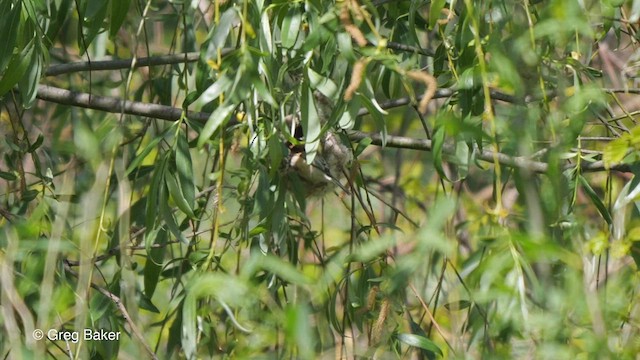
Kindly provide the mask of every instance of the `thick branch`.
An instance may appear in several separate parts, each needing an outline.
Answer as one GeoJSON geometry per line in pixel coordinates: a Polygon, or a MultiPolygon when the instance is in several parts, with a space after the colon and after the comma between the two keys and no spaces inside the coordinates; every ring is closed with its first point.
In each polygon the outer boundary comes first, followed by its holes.
{"type": "MultiPolygon", "coordinates": [[[[45,72],[45,76],[53,76],[70,73],[86,71],[115,70],[132,68],[134,59],[124,59],[120,60],[109,60],[85,62],[78,62],[54,65],[50,66],[45,72]]],[[[136,59],[134,68],[185,63],[197,61],[201,55],[197,52],[140,58],[136,59]]],[[[222,49],[222,56],[227,54],[233,49],[222,49]]]]}
{"type": "MultiPolygon", "coordinates": [[[[37,96],[39,99],[56,103],[110,112],[141,116],[173,121],[178,120],[181,116],[184,110],[170,106],[123,100],[111,97],[95,96],[85,93],[81,93],[44,85],[40,85],[37,96]]],[[[534,173],[546,173],[549,169],[547,163],[533,160],[523,157],[516,157],[501,153],[497,153],[485,149],[476,154],[476,158],[489,162],[496,162],[509,167],[517,168],[534,173]]],[[[432,151],[432,144],[431,140],[388,135],[386,139],[386,147],[403,148],[426,151],[432,151]]],[[[380,134],[374,133],[366,133],[358,131],[349,131],[350,140],[359,141],[368,137],[372,139],[372,144],[382,147],[382,138],[380,134]]],[[[385,109],[407,105],[411,103],[410,98],[404,98],[381,103],[380,106],[385,109]]],[[[602,161],[581,165],[581,172],[593,172],[606,170],[602,161]]],[[[199,112],[188,112],[187,115],[189,119],[205,123],[211,114],[199,112]]],[[[609,170],[624,172],[631,172],[630,167],[626,164],[614,164],[609,170]]],[[[450,89],[440,89],[434,97],[445,97],[453,95],[455,91],[450,89]]],[[[450,154],[455,153],[455,149],[449,145],[445,145],[442,152],[450,154]]],[[[362,109],[358,112],[359,116],[368,114],[367,109],[362,109]]],[[[567,164],[564,169],[573,168],[573,164],[567,164]]],[[[230,125],[234,125],[237,123],[232,119],[230,125]]]]}
{"type": "MultiPolygon", "coordinates": [[[[40,85],[38,90],[37,97],[42,100],[48,101],[61,104],[99,110],[114,113],[121,113],[141,116],[173,121],[180,119],[183,113],[182,109],[176,108],[169,106],[132,101],[71,91],[45,85],[40,85]]],[[[205,123],[210,114],[199,112],[188,112],[187,117],[192,120],[205,123]]]]}

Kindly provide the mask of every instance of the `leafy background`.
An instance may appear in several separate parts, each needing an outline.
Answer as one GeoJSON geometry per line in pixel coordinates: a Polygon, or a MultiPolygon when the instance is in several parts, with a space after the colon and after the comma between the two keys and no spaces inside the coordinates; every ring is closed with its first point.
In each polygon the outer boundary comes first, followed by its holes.
{"type": "Polygon", "coordinates": [[[638,65],[638,26],[640,1],[602,0],[264,1],[3,0],[0,4],[0,128],[2,132],[0,171],[0,355],[4,358],[218,358],[635,358],[640,349],[637,263],[640,259],[638,152],[640,147],[638,65]],[[357,156],[340,188],[310,196],[297,175],[286,167],[289,141],[304,146],[310,160],[327,130],[339,136],[357,156]],[[35,341],[33,329],[79,331],[86,329],[121,331],[120,341],[35,341]],[[298,112],[305,136],[300,142],[291,136],[285,118],[298,112]]]}

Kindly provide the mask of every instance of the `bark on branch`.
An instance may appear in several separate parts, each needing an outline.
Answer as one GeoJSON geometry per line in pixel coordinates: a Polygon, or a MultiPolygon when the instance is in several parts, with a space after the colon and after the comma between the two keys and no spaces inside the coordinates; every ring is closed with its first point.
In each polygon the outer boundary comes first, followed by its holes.
{"type": "MultiPolygon", "coordinates": [[[[45,76],[56,76],[70,73],[86,71],[95,71],[114,70],[153,66],[177,64],[194,62],[199,59],[200,54],[196,52],[188,53],[148,57],[135,59],[135,64],[133,59],[111,60],[76,62],[64,64],[51,65],[45,72],[45,76]]],[[[228,49],[223,49],[223,55],[231,51],[228,49]]]]}
{"type": "MultiPolygon", "coordinates": [[[[67,105],[80,107],[114,113],[120,113],[173,121],[180,119],[183,113],[182,109],[164,105],[146,103],[71,91],[40,84],[37,97],[42,100],[67,105]]],[[[549,166],[546,162],[532,160],[525,157],[517,157],[485,149],[475,154],[478,159],[489,162],[497,161],[501,164],[512,168],[516,168],[533,173],[545,173],[549,171],[549,166]]],[[[432,151],[432,140],[388,135],[386,139],[386,147],[402,148],[426,151],[432,151]]],[[[372,139],[372,144],[382,147],[382,136],[377,133],[366,133],[358,131],[348,131],[351,140],[358,141],[368,137],[372,139]]],[[[581,172],[594,172],[607,170],[601,160],[590,163],[582,163],[581,172]]],[[[386,109],[407,105],[411,103],[411,99],[403,98],[380,103],[381,108],[386,109]]],[[[185,115],[191,120],[205,123],[211,114],[200,112],[189,112],[185,115]]],[[[615,164],[610,167],[610,170],[622,172],[631,172],[630,166],[626,164],[615,164]]],[[[433,98],[452,96],[456,90],[448,89],[439,89],[433,98]]],[[[455,153],[455,148],[445,144],[442,152],[450,154],[455,153]]],[[[362,109],[358,113],[358,117],[368,114],[367,109],[362,109]]],[[[569,163],[560,170],[565,170],[576,166],[569,163]]],[[[232,120],[231,126],[237,124],[232,120]]]]}

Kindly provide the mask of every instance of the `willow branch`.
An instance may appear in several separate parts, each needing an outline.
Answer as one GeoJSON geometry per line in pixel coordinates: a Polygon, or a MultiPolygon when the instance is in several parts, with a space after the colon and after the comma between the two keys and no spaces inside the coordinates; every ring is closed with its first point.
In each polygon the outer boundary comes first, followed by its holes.
{"type": "MultiPolygon", "coordinates": [[[[189,53],[176,54],[157,56],[140,58],[136,59],[134,65],[134,59],[126,59],[108,60],[85,62],[77,62],[62,64],[51,65],[45,72],[45,76],[54,76],[76,72],[89,71],[94,71],[115,70],[154,66],[169,65],[196,62],[200,56],[200,52],[191,52],[189,53]]],[[[234,49],[226,48],[221,50],[224,57],[234,49]]]]}
{"type": "MultiPolygon", "coordinates": [[[[479,149],[475,156],[478,159],[488,162],[494,162],[496,158],[501,165],[524,170],[534,173],[545,173],[549,171],[549,165],[545,162],[532,160],[529,158],[521,156],[511,156],[506,154],[483,149],[481,152],[479,149]]],[[[418,139],[407,137],[388,135],[386,137],[386,147],[411,149],[425,151],[432,151],[432,141],[428,139],[418,139]]],[[[372,145],[383,146],[382,136],[378,133],[367,133],[354,130],[348,131],[349,138],[353,141],[360,141],[366,138],[370,138],[372,145]]],[[[608,170],[603,161],[596,161],[591,163],[581,164],[580,171],[585,172],[595,172],[608,170]]],[[[631,167],[627,164],[612,164],[609,170],[621,172],[631,172],[631,167]]],[[[444,144],[442,150],[446,154],[455,154],[455,148],[449,144],[444,144]]],[[[575,167],[575,164],[567,164],[560,169],[564,171],[575,167]]]]}
{"type": "MultiPolygon", "coordinates": [[[[183,113],[183,109],[171,107],[171,106],[124,100],[117,98],[93,95],[86,93],[76,92],[45,85],[40,85],[38,90],[37,97],[42,100],[61,104],[103,111],[113,113],[122,113],[172,121],[180,119],[183,113]]],[[[186,114],[189,119],[204,123],[209,118],[210,114],[206,113],[188,111],[186,114]]]]}
{"type": "MultiPolygon", "coordinates": [[[[182,109],[164,105],[146,103],[119,99],[111,97],[97,96],[44,85],[40,85],[37,96],[41,100],[67,105],[80,107],[114,113],[121,113],[173,121],[180,119],[183,113],[182,109]]],[[[493,162],[497,159],[500,164],[534,173],[545,173],[549,171],[549,165],[544,162],[532,160],[526,157],[513,156],[484,149],[475,154],[476,158],[489,162],[493,162]]],[[[426,151],[432,151],[432,140],[388,135],[385,146],[395,148],[402,148],[426,151]]],[[[372,145],[383,146],[382,136],[377,133],[366,133],[358,131],[348,131],[349,136],[352,141],[359,141],[365,138],[372,138],[372,145]]],[[[591,163],[582,164],[580,170],[584,172],[594,172],[607,170],[602,160],[591,163]]],[[[407,105],[411,103],[411,98],[403,98],[380,103],[381,108],[386,109],[407,105]]],[[[203,123],[207,121],[210,115],[209,113],[187,111],[186,115],[189,119],[203,123]]],[[[621,172],[631,172],[630,166],[626,164],[614,164],[608,169],[621,172]]],[[[454,94],[456,90],[448,89],[439,89],[434,97],[448,97],[454,94]]],[[[442,150],[446,154],[455,154],[455,148],[445,143],[442,150]]],[[[369,113],[366,109],[360,109],[358,117],[369,113]]],[[[561,170],[566,170],[576,165],[566,164],[561,170]]],[[[229,127],[238,123],[231,119],[229,127]]]]}

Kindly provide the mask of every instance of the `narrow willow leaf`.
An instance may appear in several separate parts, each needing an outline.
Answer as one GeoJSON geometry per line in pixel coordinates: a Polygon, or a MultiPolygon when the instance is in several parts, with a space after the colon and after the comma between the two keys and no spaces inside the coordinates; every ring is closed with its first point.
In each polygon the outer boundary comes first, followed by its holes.
{"type": "Polygon", "coordinates": [[[451,311],[462,310],[467,308],[471,306],[472,304],[470,301],[466,300],[461,300],[457,301],[445,304],[444,305],[445,308],[451,311]]]}
{"type": "Polygon", "coordinates": [[[189,243],[188,239],[184,235],[180,230],[178,225],[172,212],[172,211],[167,202],[159,204],[161,214],[164,221],[168,229],[175,237],[177,239],[183,243],[188,245],[189,243]]]}
{"type": "Polygon", "coordinates": [[[208,104],[230,89],[233,82],[232,78],[226,74],[224,74],[214,83],[201,94],[198,101],[203,105],[208,104]]]}
{"type": "Polygon", "coordinates": [[[471,144],[461,140],[456,143],[456,151],[455,153],[456,163],[458,167],[458,181],[466,178],[468,174],[469,170],[469,165],[471,158],[471,154],[472,148],[470,150],[471,144]]]}
{"type": "Polygon", "coordinates": [[[265,270],[276,275],[283,280],[289,283],[297,285],[311,284],[310,279],[302,273],[302,272],[289,262],[283,260],[277,257],[270,255],[261,255],[256,254],[252,259],[252,264],[248,262],[246,271],[250,271],[254,272],[258,270],[265,270]]]}
{"type": "Polygon", "coordinates": [[[165,174],[165,181],[170,195],[174,202],[180,210],[186,214],[191,218],[195,218],[192,205],[190,204],[185,196],[184,192],[177,174],[169,172],[165,174]]]}
{"type": "Polygon", "coordinates": [[[300,28],[302,20],[302,14],[296,5],[290,7],[287,14],[284,19],[282,23],[281,32],[281,36],[282,46],[285,48],[292,48],[295,44],[297,39],[300,34],[300,28]]]}
{"type": "Polygon", "coordinates": [[[78,34],[78,44],[82,54],[84,54],[87,50],[84,45],[89,46],[100,32],[105,24],[105,20],[108,10],[108,1],[87,1],[86,11],[84,12],[83,17],[84,21],[82,22],[83,30],[82,32],[78,34]]]}
{"type": "Polygon", "coordinates": [[[315,104],[313,95],[308,83],[305,81],[302,86],[301,113],[301,124],[303,128],[305,145],[306,158],[307,164],[312,164],[318,150],[321,130],[322,126],[315,104]]]}
{"type": "Polygon", "coordinates": [[[259,34],[260,39],[261,49],[269,53],[273,53],[273,41],[271,27],[269,20],[268,12],[265,11],[261,16],[261,20],[260,27],[261,25],[261,30],[259,34]]]}
{"type": "Polygon", "coordinates": [[[424,350],[432,352],[440,356],[444,356],[441,350],[437,345],[427,338],[419,335],[404,333],[402,333],[397,336],[398,340],[410,346],[420,348],[424,350]]]}
{"type": "Polygon", "coordinates": [[[372,139],[369,137],[367,137],[358,142],[358,143],[354,152],[354,157],[357,157],[364,152],[365,149],[372,143],[372,139]]]}
{"type": "Polygon", "coordinates": [[[41,134],[39,134],[36,140],[33,144],[31,144],[28,150],[29,153],[32,153],[39,148],[42,144],[44,140],[44,136],[41,134]]]}
{"type": "Polygon", "coordinates": [[[32,39],[19,54],[14,54],[10,61],[6,70],[3,74],[0,80],[0,96],[2,96],[12,89],[21,79],[31,64],[34,55],[35,43],[32,39]]]}
{"type": "Polygon", "coordinates": [[[163,228],[157,228],[145,234],[145,246],[147,249],[148,259],[145,263],[143,274],[144,278],[144,294],[150,299],[152,298],[159,280],[163,260],[166,249],[165,245],[167,244],[167,231],[163,228]],[[157,244],[160,247],[152,247],[157,244]]]}
{"type": "Polygon", "coordinates": [[[276,102],[271,93],[267,87],[261,80],[260,78],[256,77],[252,81],[254,88],[260,97],[260,99],[266,102],[270,105],[275,106],[276,102]]]}
{"type": "Polygon", "coordinates": [[[222,15],[217,25],[212,28],[209,34],[211,40],[207,52],[207,56],[210,58],[217,58],[217,50],[223,48],[234,24],[239,21],[237,10],[235,7],[229,7],[222,15]]]}
{"type": "Polygon", "coordinates": [[[602,201],[588,182],[582,175],[578,175],[580,183],[588,196],[593,203],[596,207],[606,222],[607,222],[610,226],[612,222],[612,218],[610,213],[606,206],[602,201]]]}
{"type": "Polygon", "coordinates": [[[158,314],[160,313],[160,311],[152,302],[150,298],[146,294],[142,293],[138,293],[139,297],[139,299],[138,306],[142,309],[158,314]]]}
{"type": "Polygon", "coordinates": [[[433,0],[430,5],[429,14],[429,29],[433,29],[435,26],[442,13],[441,11],[446,3],[446,0],[433,0]]]}
{"type": "Polygon", "coordinates": [[[634,0],[632,6],[631,13],[629,17],[629,22],[634,23],[640,20],[640,0],[634,0]]]}
{"type": "Polygon", "coordinates": [[[355,126],[356,120],[358,116],[358,113],[361,107],[361,101],[359,96],[358,96],[347,103],[346,110],[342,114],[338,121],[338,125],[340,129],[351,129],[355,126]]]}
{"type": "Polygon", "coordinates": [[[22,99],[23,106],[28,109],[32,106],[38,92],[38,85],[40,82],[40,76],[42,73],[42,67],[44,66],[42,56],[42,51],[39,44],[34,50],[33,54],[31,57],[31,62],[25,74],[18,83],[18,87],[20,90],[20,96],[22,99]]]}
{"type": "Polygon", "coordinates": [[[321,92],[326,97],[331,99],[338,92],[338,88],[336,84],[330,79],[319,74],[310,68],[309,68],[307,73],[310,81],[311,88],[315,89],[321,92]]]}
{"type": "Polygon", "coordinates": [[[191,156],[188,143],[186,131],[181,130],[177,136],[177,146],[175,156],[175,165],[177,172],[177,178],[179,181],[180,189],[188,206],[193,212],[195,208],[195,189],[193,167],[191,156]]]}
{"type": "MultiPolygon", "coordinates": [[[[226,303],[240,306],[249,294],[249,290],[246,284],[233,277],[216,273],[217,274],[207,274],[201,275],[195,278],[186,285],[187,292],[182,309],[182,346],[187,359],[195,359],[197,351],[198,329],[197,325],[198,321],[198,300],[209,297],[217,300],[220,305],[224,307],[226,303]]],[[[231,316],[234,314],[229,311],[226,315],[231,316]]]]}
{"type": "Polygon", "coordinates": [[[110,0],[110,25],[109,34],[111,38],[115,37],[118,31],[124,22],[129,12],[130,0],[110,0]]]}
{"type": "Polygon", "coordinates": [[[387,113],[383,110],[367,96],[362,94],[359,94],[358,98],[369,112],[373,119],[381,134],[382,142],[382,147],[386,146],[388,132],[386,124],[382,115],[387,113]]]}
{"type": "Polygon", "coordinates": [[[166,195],[164,183],[164,179],[168,158],[167,154],[162,156],[161,160],[156,163],[149,190],[146,206],[145,226],[147,229],[151,229],[155,228],[158,217],[158,213],[162,206],[166,206],[167,195],[166,195]]]}
{"type": "Polygon", "coordinates": [[[441,177],[446,180],[449,181],[449,180],[445,173],[442,165],[443,163],[443,149],[445,138],[445,130],[442,126],[435,131],[433,138],[433,149],[434,165],[436,170],[441,177]]]}
{"type": "Polygon", "coordinates": [[[296,344],[299,352],[299,358],[304,359],[313,359],[315,343],[315,334],[309,321],[311,313],[305,302],[297,305],[287,307],[285,314],[285,332],[290,341],[296,344]]]}
{"type": "Polygon", "coordinates": [[[218,129],[226,124],[231,116],[234,109],[235,109],[236,105],[228,102],[225,102],[218,107],[210,116],[202,130],[199,137],[198,142],[198,146],[200,149],[218,129]]]}
{"type": "Polygon", "coordinates": [[[0,171],[0,178],[1,178],[8,181],[13,181],[17,180],[17,176],[13,173],[12,172],[8,172],[0,171]]]}
{"type": "Polygon", "coordinates": [[[619,138],[609,142],[605,147],[603,151],[603,161],[606,167],[610,167],[613,165],[622,161],[626,155],[630,147],[628,134],[625,134],[619,138]]]}
{"type": "Polygon", "coordinates": [[[0,6],[0,71],[5,70],[5,66],[11,59],[16,42],[17,35],[20,22],[20,14],[22,6],[22,2],[20,1],[13,5],[13,9],[11,9],[12,5],[12,1],[4,1],[0,6]]]}
{"type": "Polygon", "coordinates": [[[128,167],[125,174],[129,175],[134,172],[149,154],[153,150],[154,150],[161,140],[162,141],[168,130],[174,128],[171,127],[161,133],[146,145],[143,149],[134,159],[128,167]]]}

